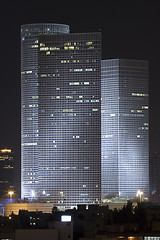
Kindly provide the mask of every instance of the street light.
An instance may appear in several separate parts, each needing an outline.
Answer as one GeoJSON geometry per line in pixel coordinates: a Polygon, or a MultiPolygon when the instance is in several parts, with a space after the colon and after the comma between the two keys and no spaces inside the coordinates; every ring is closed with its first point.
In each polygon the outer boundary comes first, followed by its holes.
{"type": "Polygon", "coordinates": [[[140,202],[141,204],[141,200],[143,193],[144,195],[143,191],[138,190],[137,193],[137,195],[135,196],[140,197],[140,202]]]}
{"type": "Polygon", "coordinates": [[[31,190],[31,195],[33,199],[35,196],[35,191],[33,190],[31,190]]]}
{"type": "Polygon", "coordinates": [[[13,191],[9,191],[8,193],[10,197],[10,202],[11,204],[12,197],[14,193],[13,191]]]}

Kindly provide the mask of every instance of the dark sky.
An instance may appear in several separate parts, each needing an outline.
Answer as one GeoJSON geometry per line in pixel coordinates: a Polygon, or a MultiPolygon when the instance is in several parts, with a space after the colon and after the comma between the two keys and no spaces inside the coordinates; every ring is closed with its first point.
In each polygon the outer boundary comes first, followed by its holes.
{"type": "Polygon", "coordinates": [[[43,1],[5,0],[1,2],[0,24],[0,57],[1,61],[0,68],[0,108],[1,112],[0,117],[0,148],[5,147],[9,147],[13,149],[17,160],[17,164],[20,164],[20,27],[22,24],[47,22],[52,23],[64,23],[70,25],[71,32],[93,32],[98,31],[101,27],[102,37],[102,59],[115,58],[128,58],[149,60],[150,67],[149,71],[150,83],[150,154],[156,151],[160,151],[160,79],[159,75],[160,65],[160,5],[141,0],[127,1],[122,0],[116,1],[112,0],[100,1],[63,1],[47,0],[43,1]]]}

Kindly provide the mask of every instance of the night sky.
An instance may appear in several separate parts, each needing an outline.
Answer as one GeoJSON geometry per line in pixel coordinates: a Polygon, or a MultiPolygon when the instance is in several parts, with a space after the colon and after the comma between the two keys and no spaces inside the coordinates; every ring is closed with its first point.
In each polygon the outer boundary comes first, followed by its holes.
{"type": "Polygon", "coordinates": [[[17,183],[20,175],[19,172],[20,166],[20,26],[24,24],[35,23],[62,23],[70,25],[71,33],[80,32],[97,32],[101,28],[102,36],[102,59],[117,58],[123,58],[149,60],[150,94],[150,152],[151,156],[155,152],[160,152],[160,79],[159,75],[160,65],[160,4],[153,3],[141,0],[127,1],[122,0],[116,1],[112,0],[100,1],[45,1],[6,0],[1,2],[1,11],[0,16],[1,20],[0,33],[0,57],[1,61],[0,68],[0,108],[1,112],[0,117],[0,148],[7,147],[12,148],[15,153],[15,158],[17,170],[17,183]]]}

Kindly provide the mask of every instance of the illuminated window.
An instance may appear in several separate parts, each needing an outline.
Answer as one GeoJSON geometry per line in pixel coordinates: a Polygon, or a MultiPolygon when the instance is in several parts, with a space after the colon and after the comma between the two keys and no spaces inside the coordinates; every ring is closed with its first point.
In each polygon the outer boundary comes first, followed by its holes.
{"type": "Polygon", "coordinates": [[[38,48],[38,45],[32,45],[31,48],[38,48]]]}
{"type": "Polygon", "coordinates": [[[56,50],[60,50],[60,48],[56,47],[50,47],[49,50],[53,50],[51,51],[56,50]]]}
{"type": "Polygon", "coordinates": [[[88,49],[94,49],[94,46],[89,46],[88,49]]]}
{"type": "Polygon", "coordinates": [[[40,43],[40,47],[45,47],[45,44],[44,43],[40,43]]]}
{"type": "Polygon", "coordinates": [[[77,82],[73,82],[69,83],[69,85],[79,85],[81,83],[77,82]]]}
{"type": "Polygon", "coordinates": [[[47,74],[41,74],[40,77],[47,77],[47,74]]]}
{"type": "Polygon", "coordinates": [[[29,107],[38,107],[38,104],[32,104],[34,105],[29,105],[29,107]]]}
{"type": "Polygon", "coordinates": [[[61,222],[71,222],[71,216],[63,215],[61,217],[61,222]]]}
{"type": "Polygon", "coordinates": [[[99,100],[91,100],[91,102],[99,102],[99,100]]]}
{"type": "Polygon", "coordinates": [[[64,43],[64,46],[70,46],[71,44],[71,42],[66,42],[68,43],[64,43]]]}
{"type": "Polygon", "coordinates": [[[71,43],[67,43],[63,45],[68,45],[63,47],[65,48],[63,49],[68,50],[74,50],[74,46],[71,46],[71,43]]]}
{"type": "Polygon", "coordinates": [[[69,98],[70,99],[74,97],[72,96],[66,96],[67,100],[69,98]]]}
{"type": "Polygon", "coordinates": [[[62,60],[61,63],[69,63],[71,61],[67,60],[62,60]]]}
{"type": "Polygon", "coordinates": [[[73,138],[79,139],[81,137],[79,136],[73,136],[73,138]]]}
{"type": "Polygon", "coordinates": [[[41,46],[40,51],[46,51],[50,49],[47,47],[42,47],[41,46]]]}
{"type": "Polygon", "coordinates": [[[72,109],[64,109],[63,112],[72,112],[74,110],[72,109]]]}
{"type": "Polygon", "coordinates": [[[24,146],[33,146],[38,144],[36,143],[24,143],[20,145],[24,146]]]}
{"type": "Polygon", "coordinates": [[[148,106],[142,106],[142,109],[148,109],[148,106]]]}
{"type": "Polygon", "coordinates": [[[102,138],[108,138],[113,137],[113,135],[102,135],[102,138]]]}
{"type": "Polygon", "coordinates": [[[82,72],[84,70],[82,69],[74,69],[75,72],[82,72]]]}
{"type": "Polygon", "coordinates": [[[132,96],[140,96],[140,97],[144,96],[148,96],[148,94],[138,93],[132,93],[132,96]]]}
{"type": "Polygon", "coordinates": [[[33,99],[38,99],[38,96],[32,96],[33,99]]]}
{"type": "Polygon", "coordinates": [[[93,43],[91,42],[86,42],[86,45],[91,45],[93,43]]]}
{"type": "Polygon", "coordinates": [[[69,49],[72,50],[74,49],[74,46],[69,46],[69,49]]]}

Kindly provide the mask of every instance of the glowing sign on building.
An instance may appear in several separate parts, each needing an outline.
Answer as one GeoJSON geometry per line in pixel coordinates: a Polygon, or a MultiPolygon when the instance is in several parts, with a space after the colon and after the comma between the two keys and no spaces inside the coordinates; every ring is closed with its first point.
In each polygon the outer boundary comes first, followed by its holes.
{"type": "Polygon", "coordinates": [[[61,222],[71,222],[71,216],[69,215],[62,215],[61,218],[61,222]]]}

